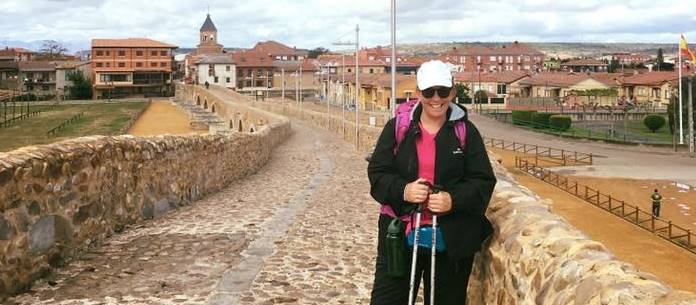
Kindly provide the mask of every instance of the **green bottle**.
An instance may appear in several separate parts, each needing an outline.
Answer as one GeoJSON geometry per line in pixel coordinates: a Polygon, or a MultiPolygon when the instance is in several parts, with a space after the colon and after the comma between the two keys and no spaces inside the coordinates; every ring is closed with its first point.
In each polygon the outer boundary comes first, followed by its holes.
{"type": "Polygon", "coordinates": [[[401,277],[405,276],[407,272],[405,247],[404,224],[400,219],[394,218],[389,224],[386,237],[387,257],[388,261],[387,265],[388,271],[388,275],[392,277],[401,277]]]}

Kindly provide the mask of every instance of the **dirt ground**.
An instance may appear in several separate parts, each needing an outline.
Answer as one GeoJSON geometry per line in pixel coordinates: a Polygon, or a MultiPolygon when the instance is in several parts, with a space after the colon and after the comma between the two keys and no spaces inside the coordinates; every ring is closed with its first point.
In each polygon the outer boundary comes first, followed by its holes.
{"type": "Polygon", "coordinates": [[[177,134],[200,133],[205,133],[205,131],[195,130],[190,127],[188,116],[181,110],[172,105],[170,101],[165,99],[154,100],[148,108],[128,131],[127,133],[131,135],[144,136],[148,136],[166,134],[177,134]]]}
{"type": "MultiPolygon", "coordinates": [[[[696,283],[693,279],[696,272],[696,255],[582,200],[519,170],[514,167],[515,153],[498,149],[490,149],[502,159],[504,165],[522,185],[527,187],[543,198],[547,198],[553,200],[552,211],[595,240],[601,242],[620,259],[634,265],[639,269],[653,274],[675,288],[690,291],[696,291],[696,283]]],[[[581,183],[638,205],[649,212],[651,203],[647,200],[654,188],[658,188],[664,199],[662,212],[664,217],[672,220],[676,224],[689,228],[696,228],[696,216],[691,214],[691,206],[686,202],[696,203],[696,191],[682,192],[668,181],[660,180],[641,180],[614,178],[598,178],[574,177],[581,183]],[[677,205],[683,202],[682,206],[677,205]]]]}

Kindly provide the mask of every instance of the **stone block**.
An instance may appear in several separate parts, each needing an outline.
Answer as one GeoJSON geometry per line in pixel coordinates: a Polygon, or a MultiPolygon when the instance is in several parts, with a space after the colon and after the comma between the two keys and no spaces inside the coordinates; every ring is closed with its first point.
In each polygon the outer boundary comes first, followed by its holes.
{"type": "Polygon", "coordinates": [[[72,236],[72,228],[67,221],[63,217],[56,215],[49,215],[41,218],[35,223],[33,224],[29,234],[29,249],[32,254],[43,254],[53,246],[57,242],[62,242],[71,240],[72,236]]]}
{"type": "Polygon", "coordinates": [[[5,219],[4,215],[0,215],[0,240],[9,240],[11,236],[15,233],[12,224],[6,219],[5,219]]]}

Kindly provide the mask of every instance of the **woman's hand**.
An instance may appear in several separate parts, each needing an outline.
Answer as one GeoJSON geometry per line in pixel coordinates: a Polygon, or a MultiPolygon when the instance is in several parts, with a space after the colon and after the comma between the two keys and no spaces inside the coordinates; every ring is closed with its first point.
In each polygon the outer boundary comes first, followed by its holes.
{"type": "Polygon", "coordinates": [[[430,188],[426,185],[421,183],[427,181],[426,179],[420,178],[415,181],[407,184],[404,190],[403,198],[407,202],[415,204],[419,204],[424,202],[428,197],[430,193],[430,188]]]}
{"type": "Polygon", "coordinates": [[[430,194],[428,200],[428,209],[433,212],[438,214],[447,213],[451,211],[452,207],[452,200],[450,194],[441,190],[440,192],[430,194]]]}

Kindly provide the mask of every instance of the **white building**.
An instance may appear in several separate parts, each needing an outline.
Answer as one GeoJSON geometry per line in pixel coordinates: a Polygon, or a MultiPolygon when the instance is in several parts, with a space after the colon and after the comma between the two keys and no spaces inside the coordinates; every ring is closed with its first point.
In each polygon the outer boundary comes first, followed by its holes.
{"type": "Polygon", "coordinates": [[[235,88],[236,80],[236,66],[233,59],[226,55],[210,55],[198,60],[196,64],[197,68],[196,82],[202,85],[207,82],[212,85],[217,85],[229,88],[235,88]]]}

